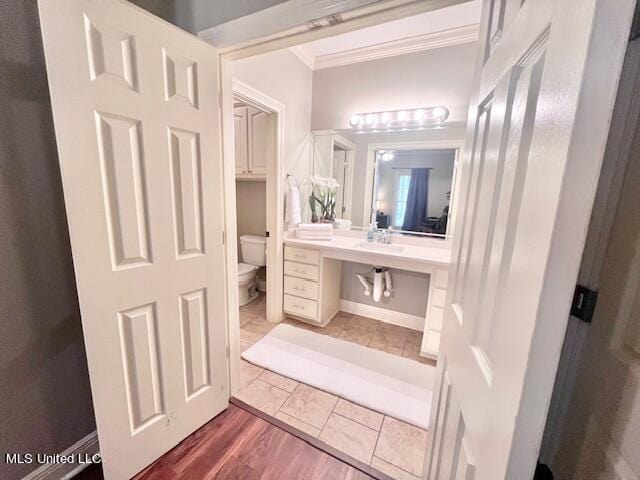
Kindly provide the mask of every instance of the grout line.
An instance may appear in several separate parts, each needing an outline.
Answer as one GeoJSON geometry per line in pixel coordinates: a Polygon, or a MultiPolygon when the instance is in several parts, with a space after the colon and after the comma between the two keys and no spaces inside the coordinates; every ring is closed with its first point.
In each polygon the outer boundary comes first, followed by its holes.
{"type": "Polygon", "coordinates": [[[369,426],[355,420],[332,410],[332,414],[334,414],[343,418],[351,421],[372,431],[377,433],[378,435],[381,431],[376,430],[369,426]]]}

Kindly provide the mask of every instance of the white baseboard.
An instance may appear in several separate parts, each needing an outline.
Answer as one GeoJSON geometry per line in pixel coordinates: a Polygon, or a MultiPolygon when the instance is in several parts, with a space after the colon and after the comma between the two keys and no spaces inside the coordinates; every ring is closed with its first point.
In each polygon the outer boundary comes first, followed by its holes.
{"type": "MultiPolygon", "coordinates": [[[[44,464],[23,478],[23,480],[65,480],[70,479],[81,471],[88,467],[90,463],[76,463],[52,463],[44,464]]],[[[99,453],[99,449],[97,433],[94,431],[81,439],[59,455],[64,456],[73,455],[77,458],[87,459],[99,453]]]]}
{"type": "Polygon", "coordinates": [[[340,310],[348,313],[355,314],[375,319],[382,322],[400,326],[419,331],[423,331],[424,328],[425,318],[395,311],[341,299],[340,302],[340,310]]]}

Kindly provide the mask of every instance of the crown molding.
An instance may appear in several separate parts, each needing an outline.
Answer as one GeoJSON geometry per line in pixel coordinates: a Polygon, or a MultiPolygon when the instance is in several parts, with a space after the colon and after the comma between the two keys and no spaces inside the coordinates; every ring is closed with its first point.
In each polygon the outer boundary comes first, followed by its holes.
{"type": "Polygon", "coordinates": [[[289,50],[295,55],[306,65],[312,70],[314,70],[315,62],[315,58],[304,46],[298,45],[299,46],[290,47],[289,50]]]}
{"type": "MultiPolygon", "coordinates": [[[[438,48],[477,41],[479,33],[479,23],[465,26],[387,42],[379,44],[315,57],[312,68],[316,70],[336,67],[351,64],[363,62],[438,48]]],[[[314,57],[303,46],[291,47],[297,50],[299,58],[306,57],[314,57]]]]}

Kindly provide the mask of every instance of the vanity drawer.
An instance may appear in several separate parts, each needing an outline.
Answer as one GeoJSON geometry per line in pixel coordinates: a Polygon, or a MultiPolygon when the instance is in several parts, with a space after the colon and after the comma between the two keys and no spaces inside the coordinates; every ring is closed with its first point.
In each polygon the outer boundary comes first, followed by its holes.
{"type": "Polygon", "coordinates": [[[430,314],[429,324],[428,328],[431,330],[441,331],[442,329],[443,318],[444,312],[443,308],[436,307],[432,307],[430,314]]]}
{"type": "Polygon", "coordinates": [[[316,301],[300,298],[286,294],[284,294],[283,301],[284,307],[284,311],[293,315],[301,316],[307,318],[314,320],[317,320],[318,304],[316,301]]]}
{"type": "Polygon", "coordinates": [[[434,286],[438,288],[446,289],[447,288],[448,278],[448,271],[446,270],[436,270],[435,275],[434,286]]]}
{"type": "Polygon", "coordinates": [[[287,275],[302,278],[309,280],[318,281],[319,275],[319,267],[317,266],[303,264],[289,261],[284,261],[284,274],[287,275]]]}
{"type": "Polygon", "coordinates": [[[441,289],[437,288],[434,288],[432,292],[433,297],[432,302],[432,306],[435,307],[440,307],[444,308],[445,304],[446,296],[446,290],[441,289]]]}
{"type": "Polygon", "coordinates": [[[284,275],[284,293],[313,300],[318,300],[318,283],[284,275]]]}
{"type": "Polygon", "coordinates": [[[285,244],[284,258],[287,260],[315,265],[319,265],[320,251],[294,247],[285,244]]]}

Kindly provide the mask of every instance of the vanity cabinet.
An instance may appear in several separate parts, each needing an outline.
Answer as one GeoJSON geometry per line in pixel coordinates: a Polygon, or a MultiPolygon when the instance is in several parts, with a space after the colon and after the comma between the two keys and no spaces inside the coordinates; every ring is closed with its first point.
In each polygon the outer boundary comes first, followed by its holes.
{"type": "Polygon", "coordinates": [[[284,291],[283,304],[285,313],[300,320],[316,325],[325,326],[339,310],[340,304],[341,261],[334,259],[322,257],[320,250],[307,248],[302,248],[285,245],[284,254],[284,291]]]}
{"type": "Polygon", "coordinates": [[[234,129],[236,178],[251,180],[264,180],[266,176],[268,161],[273,152],[273,114],[267,113],[252,107],[240,106],[234,108],[234,129]]]}
{"type": "Polygon", "coordinates": [[[448,269],[442,268],[437,268],[431,273],[429,287],[429,292],[425,322],[425,326],[421,346],[421,352],[429,357],[436,358],[439,352],[440,336],[442,328],[448,278],[448,269]]]}

